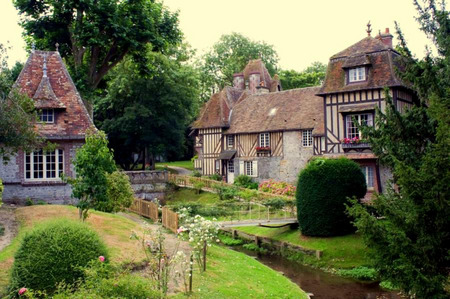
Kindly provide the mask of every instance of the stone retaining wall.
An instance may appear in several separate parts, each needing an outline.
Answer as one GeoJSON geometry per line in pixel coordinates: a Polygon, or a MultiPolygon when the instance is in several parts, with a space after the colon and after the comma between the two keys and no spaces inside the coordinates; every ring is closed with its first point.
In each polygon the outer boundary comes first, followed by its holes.
{"type": "Polygon", "coordinates": [[[136,197],[141,199],[152,200],[156,198],[160,199],[164,198],[164,193],[168,179],[168,171],[128,171],[124,172],[129,176],[131,185],[136,197]]]}

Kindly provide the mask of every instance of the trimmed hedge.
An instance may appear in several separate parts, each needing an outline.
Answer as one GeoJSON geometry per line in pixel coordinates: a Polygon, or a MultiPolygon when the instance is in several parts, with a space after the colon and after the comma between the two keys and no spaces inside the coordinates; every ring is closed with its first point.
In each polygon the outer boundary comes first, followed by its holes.
{"type": "Polygon", "coordinates": [[[305,169],[300,172],[296,194],[298,213],[297,212],[300,229],[303,235],[310,236],[333,236],[349,234],[356,230],[345,211],[345,203],[348,203],[348,197],[352,198],[355,197],[359,199],[365,196],[367,190],[365,178],[358,164],[346,158],[340,158],[338,159],[316,159],[310,162],[305,169]]]}
{"type": "Polygon", "coordinates": [[[43,291],[50,294],[57,289],[57,284],[61,283],[72,284],[84,276],[83,267],[87,266],[89,262],[103,256],[108,260],[108,254],[106,246],[99,237],[96,232],[85,224],[76,221],[64,219],[59,219],[38,224],[33,230],[25,235],[16,254],[12,270],[9,290],[11,294],[17,294],[17,290],[24,287],[38,291],[43,291]]]}

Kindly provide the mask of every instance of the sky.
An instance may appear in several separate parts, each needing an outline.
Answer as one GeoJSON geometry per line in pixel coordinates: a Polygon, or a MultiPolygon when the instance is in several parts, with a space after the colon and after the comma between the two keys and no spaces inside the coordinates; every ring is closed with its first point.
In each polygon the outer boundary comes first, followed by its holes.
{"type": "MultiPolygon", "coordinates": [[[[279,66],[284,69],[290,69],[301,71],[316,61],[327,63],[330,56],[357,42],[367,36],[366,30],[368,21],[372,24],[372,36],[377,35],[379,31],[384,32],[387,27],[394,36],[394,46],[397,42],[394,21],[399,23],[411,50],[419,57],[423,57],[426,45],[432,44],[420,30],[415,18],[417,14],[411,0],[245,0],[165,0],[164,4],[171,11],[179,11],[179,22],[186,41],[196,50],[198,55],[206,52],[218,41],[221,35],[236,32],[240,33],[255,41],[264,41],[273,46],[279,56],[279,66]]],[[[13,48],[8,52],[10,65],[17,61],[24,62],[27,55],[24,49],[22,30],[18,24],[20,18],[12,4],[12,0],[0,0],[0,43],[9,45],[13,48]]]]}

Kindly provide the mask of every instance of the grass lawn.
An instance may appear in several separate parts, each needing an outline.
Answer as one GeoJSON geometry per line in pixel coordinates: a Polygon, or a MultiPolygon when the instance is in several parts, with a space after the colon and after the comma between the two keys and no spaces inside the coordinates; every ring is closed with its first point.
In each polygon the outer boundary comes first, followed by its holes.
{"type": "MultiPolygon", "coordinates": [[[[208,254],[208,270],[205,274],[194,273],[194,293],[191,298],[306,298],[303,291],[296,285],[280,274],[245,255],[222,247],[212,246],[208,254]]],[[[119,215],[91,211],[86,222],[96,230],[110,249],[112,263],[139,262],[145,258],[136,241],[129,238],[132,231],[141,231],[141,225],[119,215]]],[[[49,219],[60,218],[78,219],[78,212],[76,207],[55,205],[42,205],[38,206],[23,207],[16,209],[16,216],[20,222],[19,233],[10,245],[0,252],[0,298],[3,289],[7,286],[14,255],[20,244],[20,240],[35,224],[49,219]]],[[[185,294],[176,294],[174,298],[184,298],[185,294]]]]}
{"type": "MultiPolygon", "coordinates": [[[[193,294],[188,298],[307,298],[306,294],[296,285],[279,273],[260,263],[254,259],[242,253],[237,252],[218,246],[213,246],[209,249],[207,263],[207,271],[202,274],[196,271],[193,276],[193,294]]],[[[184,298],[189,296],[182,294],[178,294],[173,298],[184,298]]]]}
{"type": "Polygon", "coordinates": [[[181,167],[190,170],[194,171],[194,166],[192,162],[189,160],[185,161],[181,161],[165,162],[156,163],[156,167],[160,166],[163,167],[167,165],[168,166],[172,166],[181,167]]]}
{"type": "Polygon", "coordinates": [[[361,236],[357,234],[327,238],[302,236],[298,229],[291,229],[288,227],[277,228],[253,227],[237,227],[238,230],[260,236],[269,237],[275,240],[283,241],[302,246],[306,248],[323,251],[323,256],[319,261],[314,257],[304,256],[303,262],[324,268],[347,269],[362,266],[370,266],[370,262],[366,255],[368,249],[363,243],[361,236]]]}
{"type": "Polygon", "coordinates": [[[194,202],[202,204],[214,204],[220,202],[219,196],[217,194],[208,192],[201,191],[199,195],[195,190],[188,188],[180,188],[174,192],[171,199],[166,204],[176,204],[183,203],[194,202]]]}
{"type": "Polygon", "coordinates": [[[155,170],[157,170],[161,171],[166,170],[170,173],[173,174],[178,174],[178,171],[174,169],[168,168],[167,170],[165,166],[157,165],[155,165],[155,170]]]}

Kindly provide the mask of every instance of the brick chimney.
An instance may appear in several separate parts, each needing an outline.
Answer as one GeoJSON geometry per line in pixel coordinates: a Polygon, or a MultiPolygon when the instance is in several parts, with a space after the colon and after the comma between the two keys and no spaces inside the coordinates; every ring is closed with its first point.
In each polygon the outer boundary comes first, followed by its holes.
{"type": "Polygon", "coordinates": [[[256,93],[256,89],[259,85],[260,87],[260,76],[261,78],[260,72],[251,72],[249,75],[249,90],[251,94],[255,94],[256,93]]]}
{"type": "Polygon", "coordinates": [[[380,33],[377,37],[379,39],[387,46],[390,48],[394,47],[393,46],[392,44],[392,40],[393,36],[389,33],[389,28],[386,28],[384,33],[380,33]]]}
{"type": "Polygon", "coordinates": [[[238,89],[240,90],[244,90],[245,86],[244,78],[244,74],[242,73],[235,73],[233,76],[233,87],[238,89]]]}

